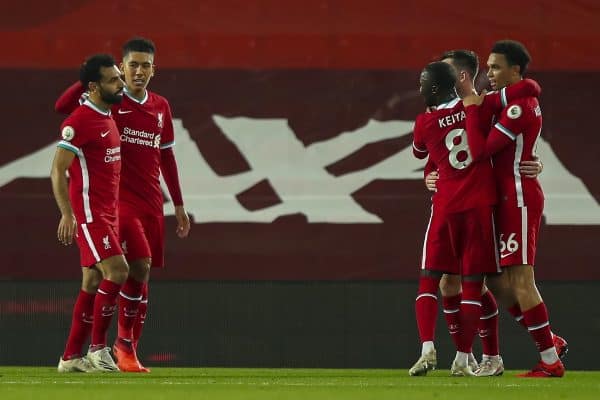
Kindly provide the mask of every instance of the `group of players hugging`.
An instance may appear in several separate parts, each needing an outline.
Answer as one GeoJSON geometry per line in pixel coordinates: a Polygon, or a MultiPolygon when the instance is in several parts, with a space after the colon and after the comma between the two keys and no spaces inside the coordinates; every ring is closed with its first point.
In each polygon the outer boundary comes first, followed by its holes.
{"type": "Polygon", "coordinates": [[[498,343],[498,310],[496,299],[531,335],[540,354],[540,360],[532,370],[518,376],[525,377],[561,377],[566,373],[561,359],[567,351],[567,342],[551,330],[547,309],[536,286],[534,272],[537,239],[544,205],[544,195],[537,178],[543,167],[535,152],[542,125],[542,114],[538,99],[542,90],[536,81],[524,78],[531,57],[523,44],[512,40],[501,40],[493,45],[487,61],[487,75],[493,92],[477,94],[474,84],[479,69],[478,56],[470,50],[451,50],[426,66],[420,75],[420,92],[426,103],[426,111],[417,116],[414,127],[413,154],[420,159],[428,158],[425,170],[425,185],[433,192],[431,214],[425,235],[418,291],[415,303],[416,318],[422,347],[421,356],[409,371],[410,376],[424,376],[437,365],[434,335],[438,306],[438,286],[442,295],[443,311],[457,353],[451,367],[452,376],[499,376],[505,371],[498,343]],[[483,353],[480,363],[473,355],[472,346],[477,332],[481,338],[483,353]]]}

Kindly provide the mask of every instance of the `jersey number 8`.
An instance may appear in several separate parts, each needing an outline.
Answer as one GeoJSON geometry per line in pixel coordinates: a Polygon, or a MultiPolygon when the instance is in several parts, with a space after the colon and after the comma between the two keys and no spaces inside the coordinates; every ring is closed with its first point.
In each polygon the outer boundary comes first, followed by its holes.
{"type": "Polygon", "coordinates": [[[446,135],[445,142],[446,146],[450,152],[449,153],[449,163],[453,168],[461,170],[467,167],[472,161],[471,154],[469,150],[466,132],[464,129],[453,129],[446,135]],[[456,139],[459,143],[454,143],[456,139]],[[459,153],[460,155],[460,161],[459,158],[459,153]]]}

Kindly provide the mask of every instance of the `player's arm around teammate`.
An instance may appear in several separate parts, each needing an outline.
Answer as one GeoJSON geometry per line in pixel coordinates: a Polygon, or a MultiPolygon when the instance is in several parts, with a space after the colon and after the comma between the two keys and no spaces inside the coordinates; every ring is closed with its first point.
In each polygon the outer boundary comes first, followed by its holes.
{"type": "MultiPolygon", "coordinates": [[[[513,167],[521,161],[531,159],[535,154],[536,142],[541,132],[542,122],[542,112],[537,98],[532,96],[503,104],[505,108],[487,136],[481,132],[477,119],[479,113],[477,109],[478,98],[465,99],[467,115],[467,135],[473,158],[493,156],[496,179],[502,199],[497,209],[497,220],[500,236],[512,242],[511,246],[501,246],[501,264],[505,272],[497,278],[510,286],[515,296],[524,322],[540,353],[540,361],[533,370],[523,375],[527,377],[560,377],[564,375],[564,367],[559,358],[555,335],[551,331],[547,308],[536,286],[533,268],[537,246],[537,239],[544,202],[542,189],[537,180],[521,179],[521,174],[513,167]]],[[[488,59],[488,77],[493,88],[504,90],[521,82],[531,58],[526,48],[519,42],[507,40],[495,43],[488,59]]]]}

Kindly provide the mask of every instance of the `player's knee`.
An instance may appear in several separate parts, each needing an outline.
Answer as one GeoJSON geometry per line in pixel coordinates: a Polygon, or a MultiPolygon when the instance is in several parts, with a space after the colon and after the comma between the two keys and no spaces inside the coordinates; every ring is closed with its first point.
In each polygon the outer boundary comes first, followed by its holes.
{"type": "Polygon", "coordinates": [[[458,295],[461,291],[461,283],[459,275],[444,275],[440,281],[439,287],[441,292],[442,296],[447,297],[452,297],[458,295]]]}
{"type": "Polygon", "coordinates": [[[112,263],[107,269],[106,273],[105,278],[113,282],[118,284],[122,284],[126,281],[129,274],[129,268],[127,263],[123,260],[118,262],[112,263]]]}
{"type": "Polygon", "coordinates": [[[120,269],[118,270],[114,270],[109,273],[108,279],[118,284],[124,284],[127,279],[128,275],[129,275],[127,270],[120,269]]]}
{"type": "Polygon", "coordinates": [[[102,273],[95,268],[91,267],[91,268],[83,268],[82,282],[81,289],[88,293],[95,293],[102,279],[102,273]]]}
{"type": "Polygon", "coordinates": [[[147,282],[149,278],[151,266],[151,259],[147,258],[147,259],[136,260],[130,263],[129,268],[129,275],[134,279],[139,282],[147,282]]]}
{"type": "Polygon", "coordinates": [[[95,293],[97,290],[101,281],[101,274],[100,276],[89,279],[84,279],[82,282],[82,287],[81,285],[82,290],[88,293],[95,293]]]}

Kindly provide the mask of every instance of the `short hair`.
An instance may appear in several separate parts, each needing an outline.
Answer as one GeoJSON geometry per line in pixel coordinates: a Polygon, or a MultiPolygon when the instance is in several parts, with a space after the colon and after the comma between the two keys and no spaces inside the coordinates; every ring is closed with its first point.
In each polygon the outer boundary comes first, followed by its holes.
{"type": "Polygon", "coordinates": [[[425,67],[425,71],[429,73],[431,80],[431,84],[437,86],[440,92],[448,92],[453,91],[457,80],[456,76],[456,72],[454,68],[446,62],[437,61],[429,64],[425,67]]]}
{"type": "Polygon", "coordinates": [[[479,61],[478,57],[476,53],[470,50],[462,49],[457,49],[444,52],[440,57],[439,61],[449,58],[453,60],[453,64],[460,69],[464,69],[468,71],[473,79],[475,79],[478,73],[479,69],[479,61]]]}
{"type": "Polygon", "coordinates": [[[153,55],[155,54],[156,48],[154,44],[151,40],[141,37],[133,37],[125,43],[122,47],[122,57],[124,58],[131,52],[138,52],[149,53],[153,55]]]}
{"type": "Polygon", "coordinates": [[[85,88],[87,88],[90,82],[98,82],[102,79],[101,68],[104,67],[110,68],[116,65],[114,58],[108,54],[96,54],[87,58],[80,68],[80,73],[79,75],[80,81],[85,88]]]}
{"type": "Polygon", "coordinates": [[[492,48],[491,53],[503,54],[506,58],[507,62],[509,66],[518,65],[520,68],[520,75],[523,76],[527,69],[528,65],[531,60],[531,56],[525,46],[520,42],[513,40],[502,40],[496,42],[492,48]]]}

